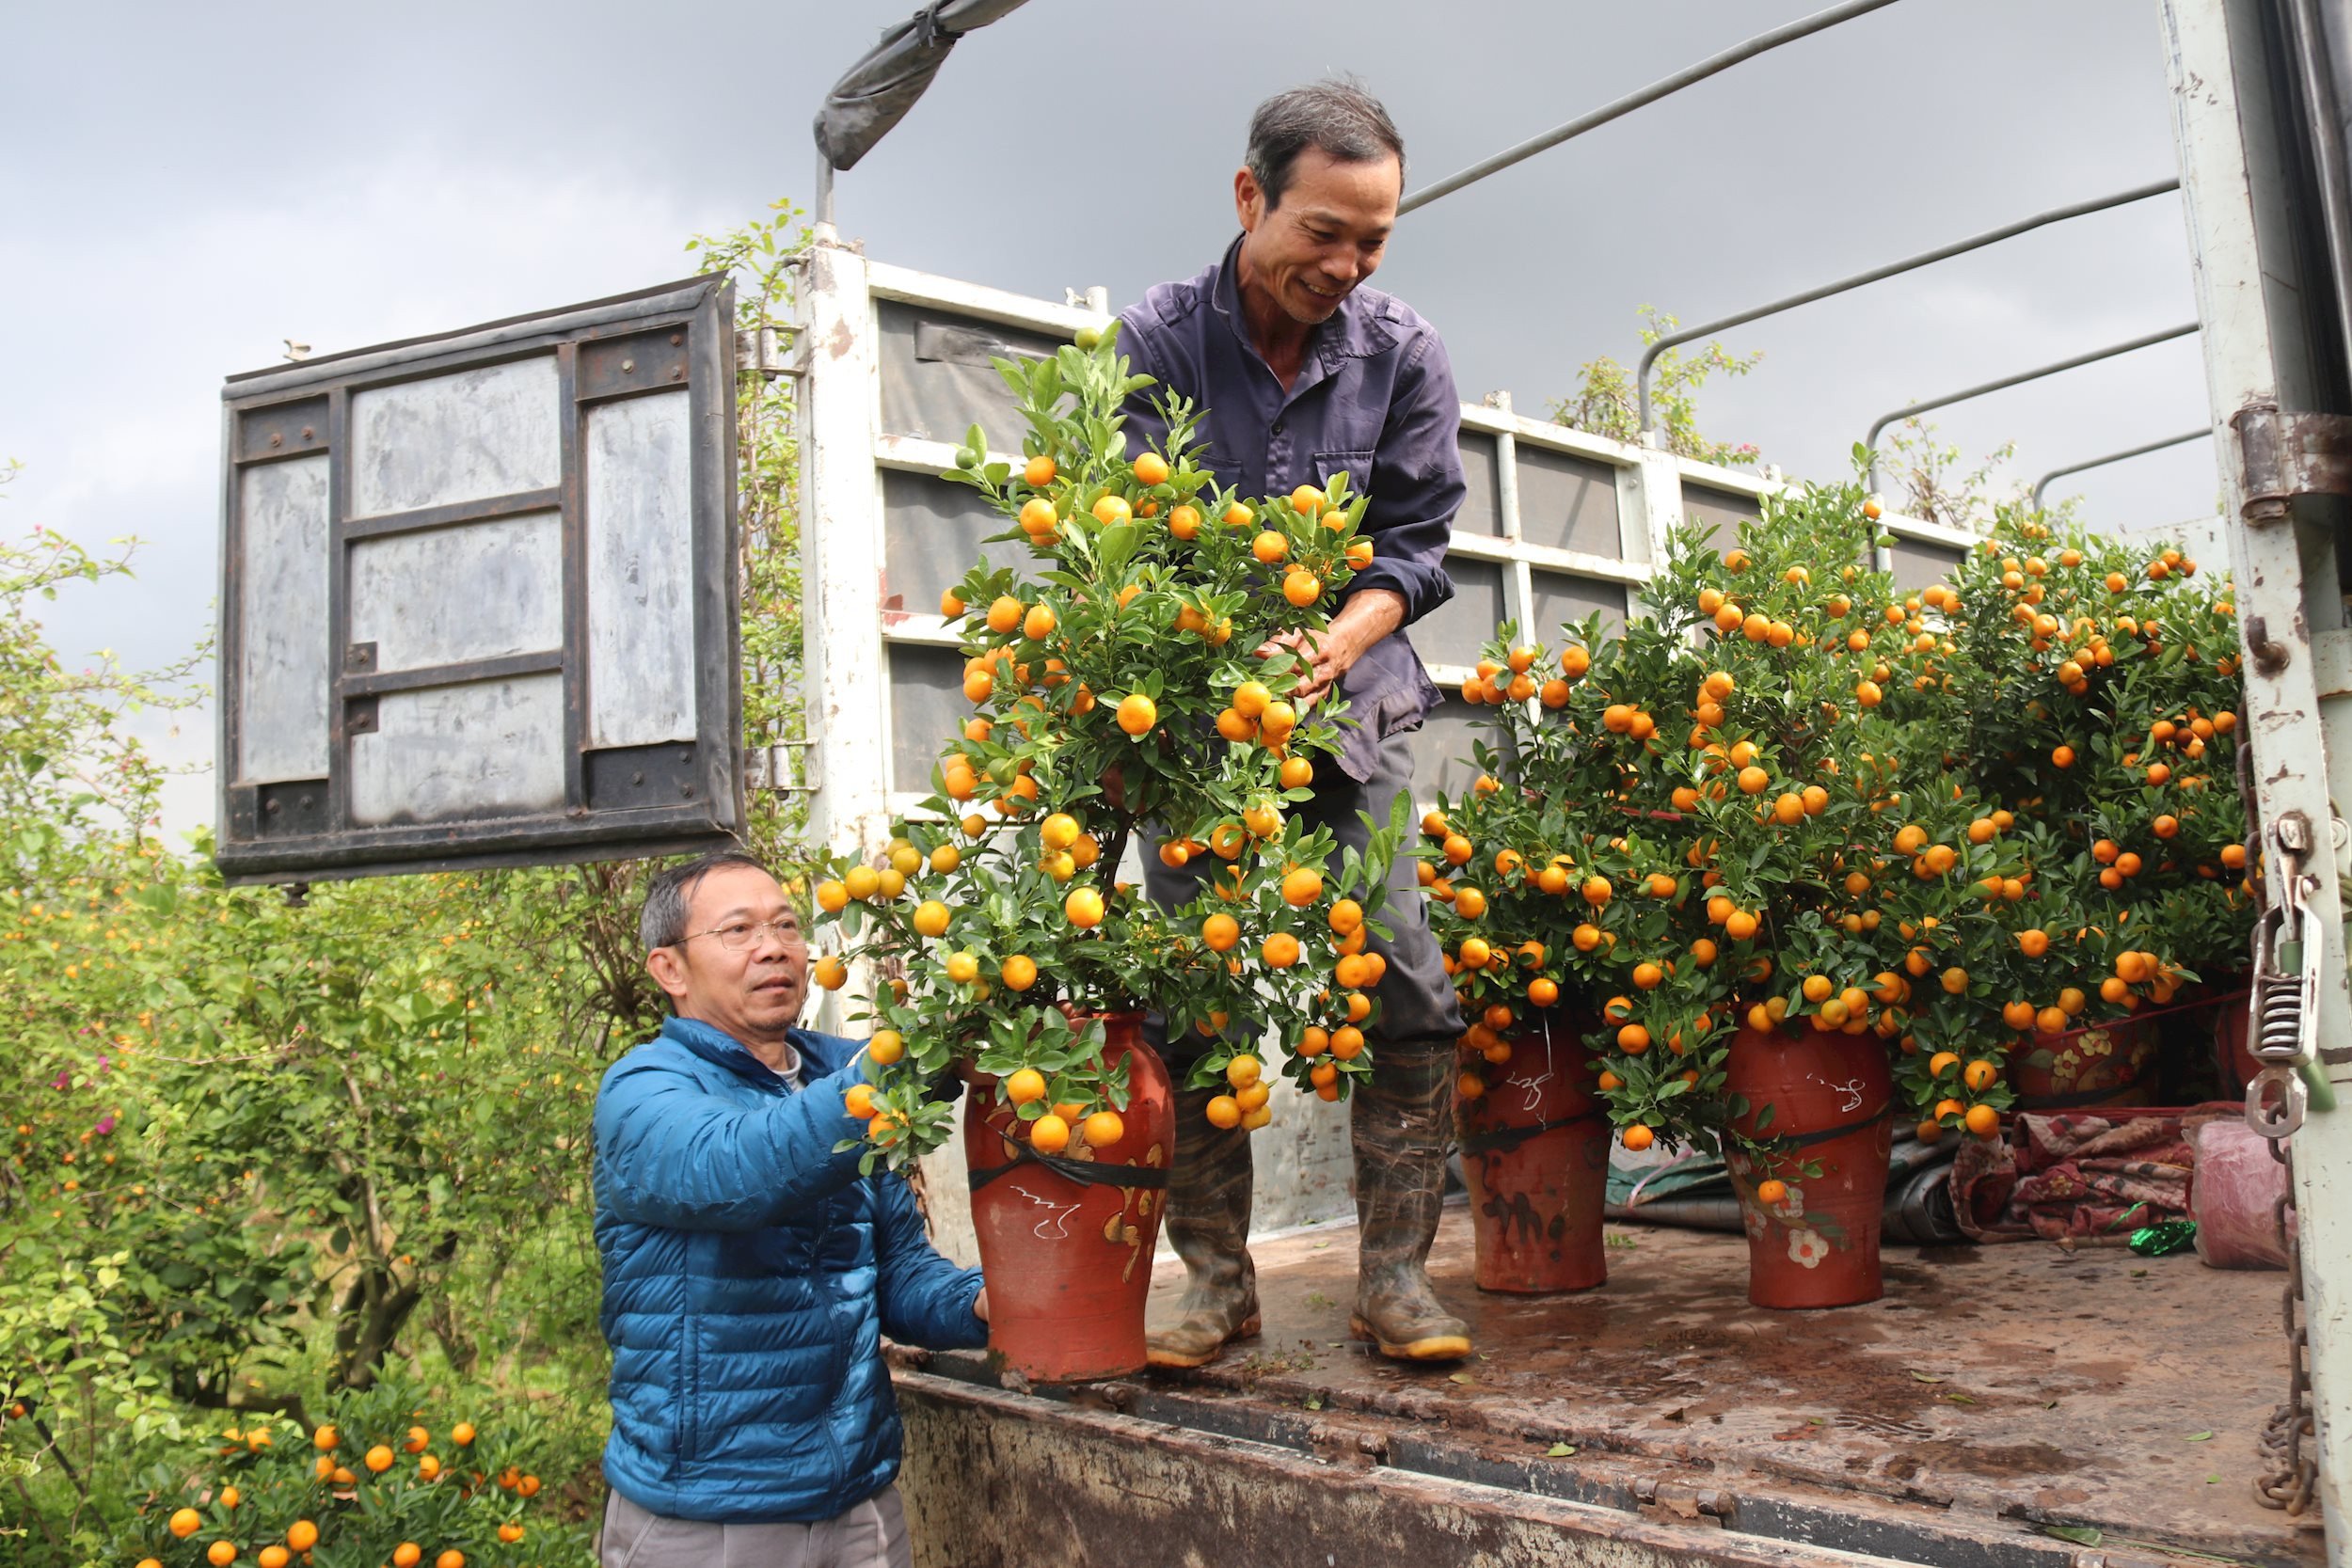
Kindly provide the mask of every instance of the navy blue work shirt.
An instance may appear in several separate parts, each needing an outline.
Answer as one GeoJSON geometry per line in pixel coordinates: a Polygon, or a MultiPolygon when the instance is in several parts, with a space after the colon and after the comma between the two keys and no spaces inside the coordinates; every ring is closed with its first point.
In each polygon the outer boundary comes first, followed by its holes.
{"type": "MultiPolygon", "coordinates": [[[[1129,451],[1164,443],[1168,427],[1148,400],[1169,388],[1202,407],[1203,464],[1245,496],[1272,496],[1347,471],[1352,489],[1372,497],[1361,528],[1375,542],[1375,560],[1351,578],[1343,596],[1369,587],[1401,594],[1407,626],[1454,595],[1443,561],[1455,515],[1467,493],[1458,447],[1459,404],[1448,355],[1436,329],[1397,298],[1367,286],[1355,288],[1329,319],[1312,328],[1300,372],[1287,391],[1250,339],[1237,291],[1238,238],[1221,261],[1189,280],[1156,285],[1122,314],[1120,345],[1136,371],[1161,383],[1128,400],[1129,451]]],[[[1356,727],[1343,729],[1338,762],[1359,784],[1372,778],[1381,739],[1417,727],[1440,699],[1402,627],[1369,649],[1340,683],[1356,727]]]]}

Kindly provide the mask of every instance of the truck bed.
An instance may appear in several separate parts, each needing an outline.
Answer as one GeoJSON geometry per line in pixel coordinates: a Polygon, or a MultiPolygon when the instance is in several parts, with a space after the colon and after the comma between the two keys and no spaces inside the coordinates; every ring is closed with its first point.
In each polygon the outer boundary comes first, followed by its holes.
{"type": "MultiPolygon", "coordinates": [[[[1431,1266],[1442,1297],[1471,1323],[1480,1354],[1461,1367],[1415,1368],[1384,1361],[1346,1338],[1356,1263],[1352,1225],[1314,1227],[1254,1245],[1266,1333],[1202,1370],[1071,1388],[1006,1390],[978,1355],[905,1356],[898,1376],[910,1427],[906,1487],[920,1562],[1458,1563],[1913,1562],[1990,1568],[2108,1568],[2141,1561],[2320,1562],[2316,1519],[2293,1521],[2255,1500],[2258,1433],[2285,1387],[2279,1274],[2213,1272],[2188,1255],[2148,1260],[2119,1247],[2067,1251],[2046,1243],[1886,1249],[1886,1298],[1868,1306],[1806,1313],[1762,1312],[1745,1303],[1745,1241],[1735,1235],[1612,1225],[1606,1288],[1549,1299],[1487,1295],[1471,1286],[1470,1217],[1459,1200],[1448,1207],[1431,1266]]],[[[1165,1258],[1154,1280],[1154,1307],[1172,1302],[1182,1273],[1165,1258]]]]}

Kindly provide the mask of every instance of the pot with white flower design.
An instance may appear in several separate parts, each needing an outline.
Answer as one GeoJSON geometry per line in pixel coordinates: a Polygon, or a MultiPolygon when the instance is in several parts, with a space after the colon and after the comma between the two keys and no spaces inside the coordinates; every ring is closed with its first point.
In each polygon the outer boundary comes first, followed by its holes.
{"type": "Polygon", "coordinates": [[[2151,1096],[2140,1076],[2157,1043],[2151,1021],[2128,1017],[2053,1035],[2037,1033],[2011,1049],[2009,1075],[2021,1110],[2077,1110],[2091,1105],[2148,1103],[2151,1096]]]}
{"type": "Polygon", "coordinates": [[[1732,1041],[1726,1066],[1726,1086],[1736,1111],[1724,1148],[1750,1245],[1750,1301],[1762,1308],[1807,1308],[1856,1305],[1881,1296],[1880,1233],[1891,1146],[1894,1089],[1884,1043],[1873,1035],[1787,1029],[1765,1033],[1743,1027],[1732,1041]]]}

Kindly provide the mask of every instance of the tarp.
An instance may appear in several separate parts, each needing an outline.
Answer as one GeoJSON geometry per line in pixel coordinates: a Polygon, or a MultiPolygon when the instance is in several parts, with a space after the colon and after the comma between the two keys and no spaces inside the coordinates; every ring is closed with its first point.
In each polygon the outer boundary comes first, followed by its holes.
{"type": "Polygon", "coordinates": [[[885,31],[881,41],[839,79],[831,91],[814,124],[818,148],[835,170],[849,170],[902,119],[929,86],[961,36],[999,20],[1025,0],[941,0],[885,31]]]}
{"type": "MultiPolygon", "coordinates": [[[[1613,1145],[1605,1212],[1613,1220],[1734,1231],[1742,1228],[1741,1212],[1726,1168],[1719,1157],[1692,1150],[1662,1158],[1644,1158],[1613,1145]]],[[[1889,1181],[1882,1221],[1882,1237],[1888,1243],[1927,1245],[1966,1240],[1954,1215],[1949,1180],[1957,1139],[1928,1147],[1906,1132],[1897,1136],[1891,1151],[1889,1181]]]]}

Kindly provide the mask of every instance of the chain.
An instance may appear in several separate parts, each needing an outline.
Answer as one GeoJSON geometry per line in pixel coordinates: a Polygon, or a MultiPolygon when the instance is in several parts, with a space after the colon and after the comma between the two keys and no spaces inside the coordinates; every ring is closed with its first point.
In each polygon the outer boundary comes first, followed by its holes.
{"type": "Polygon", "coordinates": [[[2309,821],[2298,813],[2287,813],[2272,830],[2280,872],[2273,885],[2273,905],[2258,922],[2250,995],[2249,1044],[2262,1068],[2247,1090],[2247,1119],[2281,1166],[2285,1184],[2272,1210],[2278,1243],[2287,1261],[2280,1310],[2289,1360],[2288,1399],[2274,1410],[2258,1443],[2267,1467],[2254,1481],[2260,1504],[2298,1518],[2311,1508],[2317,1482],[2315,1419],[2307,1359],[2308,1338],[2297,1227],[2294,1226],[2295,1177],[2289,1138],[2305,1118],[2309,1091],[2301,1069],[2311,1058],[2320,934],[2310,920],[2304,898],[2316,883],[2301,867],[2312,847],[2309,821]]]}
{"type": "Polygon", "coordinates": [[[2269,1145],[2285,1174],[2285,1187],[2273,1207],[2279,1241],[2288,1262],[2281,1304],[2282,1324],[2288,1344],[2289,1386],[2287,1402],[2275,1408],[2257,1444],[2268,1466],[2255,1481],[2256,1499],[2264,1506],[2297,1518],[2310,1508],[2318,1479],[2314,1439],[2315,1418],[2306,1355],[2308,1336],[2303,1315],[2303,1289],[2298,1237],[2291,1221],[2295,1210],[2293,1157],[2283,1140],[2269,1145]]]}

